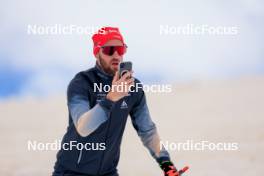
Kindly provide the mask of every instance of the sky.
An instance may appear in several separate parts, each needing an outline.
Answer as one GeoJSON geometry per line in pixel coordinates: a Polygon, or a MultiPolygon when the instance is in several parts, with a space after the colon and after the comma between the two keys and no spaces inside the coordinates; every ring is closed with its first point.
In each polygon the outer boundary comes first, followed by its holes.
{"type": "Polygon", "coordinates": [[[92,29],[108,26],[118,27],[123,35],[128,46],[128,51],[123,59],[132,61],[135,74],[143,83],[157,82],[162,83],[214,79],[230,79],[239,77],[264,74],[263,32],[264,24],[264,2],[260,0],[247,0],[237,1],[233,0],[201,1],[187,0],[183,1],[161,0],[152,0],[140,1],[136,0],[96,1],[84,0],[70,1],[54,1],[48,0],[40,2],[29,0],[21,1],[13,0],[1,1],[0,12],[0,100],[11,97],[42,96],[64,94],[68,83],[77,72],[91,68],[95,63],[95,59],[92,53],[92,45],[91,34],[81,34],[61,35],[57,34],[36,35],[28,33],[28,26],[51,26],[58,25],[67,26],[71,25],[80,26],[86,26],[92,29]],[[161,27],[167,27],[172,30],[178,27],[185,27],[190,24],[197,26],[207,25],[213,27],[220,26],[228,28],[233,27],[237,30],[236,34],[215,35],[205,34],[196,35],[176,34],[172,32],[168,34],[161,33],[161,27]]]}

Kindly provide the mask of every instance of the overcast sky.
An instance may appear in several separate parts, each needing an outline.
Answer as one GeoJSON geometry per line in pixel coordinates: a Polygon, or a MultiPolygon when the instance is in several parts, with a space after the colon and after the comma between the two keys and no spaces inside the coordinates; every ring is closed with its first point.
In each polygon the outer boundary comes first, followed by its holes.
{"type": "Polygon", "coordinates": [[[248,75],[260,75],[264,73],[263,23],[264,11],[264,3],[260,0],[244,0],[239,2],[234,0],[205,1],[183,0],[185,1],[159,0],[146,1],[124,0],[108,1],[104,0],[98,1],[56,1],[46,0],[41,2],[32,0],[20,1],[9,0],[5,2],[1,1],[0,12],[0,97],[34,95],[45,96],[51,94],[64,93],[67,85],[70,80],[78,71],[85,70],[93,66],[95,61],[92,51],[91,34],[53,35],[36,35],[28,34],[28,25],[51,26],[58,24],[65,26],[73,25],[94,28],[105,26],[112,26],[119,27],[128,46],[128,51],[124,58],[133,62],[135,75],[144,82],[172,82],[209,79],[226,79],[248,75]],[[197,26],[207,25],[213,27],[219,26],[229,28],[234,26],[237,30],[237,34],[213,35],[206,33],[202,35],[188,35],[171,33],[167,34],[161,33],[161,26],[168,26],[171,30],[180,26],[185,27],[190,24],[197,26]]]}

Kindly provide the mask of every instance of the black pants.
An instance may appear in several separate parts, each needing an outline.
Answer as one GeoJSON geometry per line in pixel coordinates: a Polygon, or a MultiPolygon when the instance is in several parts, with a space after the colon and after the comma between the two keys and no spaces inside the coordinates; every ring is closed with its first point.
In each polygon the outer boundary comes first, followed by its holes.
{"type": "MultiPolygon", "coordinates": [[[[54,168],[54,172],[53,172],[52,176],[93,176],[95,175],[90,175],[79,173],[72,171],[68,170],[62,166],[57,164],[56,164],[54,168]]],[[[102,175],[99,176],[118,176],[120,175],[116,172],[118,171],[116,171],[102,175]]]]}

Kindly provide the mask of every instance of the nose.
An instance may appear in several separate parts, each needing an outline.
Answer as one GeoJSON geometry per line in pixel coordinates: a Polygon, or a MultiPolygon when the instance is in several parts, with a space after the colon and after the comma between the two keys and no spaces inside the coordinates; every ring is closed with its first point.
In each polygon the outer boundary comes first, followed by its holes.
{"type": "Polygon", "coordinates": [[[116,50],[112,56],[114,56],[112,57],[118,59],[122,59],[122,56],[119,55],[117,51],[116,50]]]}

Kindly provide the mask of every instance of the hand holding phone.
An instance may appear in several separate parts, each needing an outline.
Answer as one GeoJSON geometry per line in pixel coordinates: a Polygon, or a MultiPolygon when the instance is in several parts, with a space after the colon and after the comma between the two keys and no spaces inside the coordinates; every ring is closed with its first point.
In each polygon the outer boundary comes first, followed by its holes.
{"type": "Polygon", "coordinates": [[[134,85],[134,78],[132,78],[132,62],[123,62],[119,64],[119,69],[116,73],[114,77],[112,82],[111,91],[107,94],[106,98],[110,100],[115,102],[128,95],[130,88],[130,86],[134,85]],[[118,91],[121,89],[117,89],[121,87],[122,87],[122,91],[118,91]]]}

